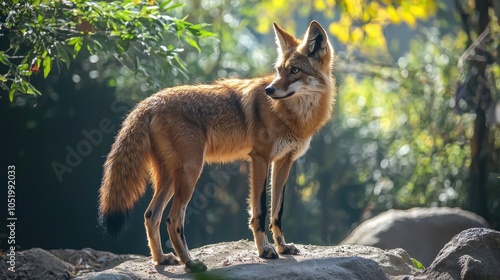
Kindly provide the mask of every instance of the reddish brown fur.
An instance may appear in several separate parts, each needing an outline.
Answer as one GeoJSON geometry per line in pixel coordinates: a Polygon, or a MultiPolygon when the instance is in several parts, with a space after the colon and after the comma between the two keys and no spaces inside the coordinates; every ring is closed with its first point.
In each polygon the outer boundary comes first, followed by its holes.
{"type": "Polygon", "coordinates": [[[260,256],[268,258],[277,258],[276,251],[268,242],[261,224],[267,207],[262,202],[269,170],[272,165],[272,184],[271,221],[273,234],[279,253],[297,254],[298,250],[291,244],[286,244],[280,226],[282,197],[290,168],[294,160],[305,152],[311,138],[330,118],[334,100],[334,82],[331,72],[333,52],[324,31],[318,23],[312,22],[302,43],[294,37],[275,25],[278,48],[277,74],[251,79],[227,79],[208,85],[180,86],[163,90],[139,103],[124,122],[104,166],[104,175],[100,191],[100,213],[106,226],[119,228],[122,224],[114,225],[114,216],[130,210],[145,190],[145,182],[150,177],[153,183],[154,196],[145,214],[145,225],[154,262],[158,264],[175,264],[178,260],[171,254],[163,255],[159,233],[159,223],[166,205],[173,195],[173,203],[167,221],[167,229],[175,251],[182,262],[193,271],[201,271],[206,269],[202,262],[190,258],[183,232],[183,226],[185,210],[192,195],[204,163],[250,160],[250,195],[251,217],[250,224],[260,256]],[[271,84],[279,90],[286,90],[293,85],[299,91],[288,98],[277,99],[272,95],[266,95],[264,88],[271,84]],[[288,74],[293,67],[300,67],[302,72],[292,75],[288,74]]]}

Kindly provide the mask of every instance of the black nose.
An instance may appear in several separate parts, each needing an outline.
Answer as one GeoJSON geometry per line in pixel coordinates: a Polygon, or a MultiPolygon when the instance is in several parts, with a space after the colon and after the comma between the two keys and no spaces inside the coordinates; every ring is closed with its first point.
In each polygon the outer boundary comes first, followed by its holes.
{"type": "Polygon", "coordinates": [[[265,88],[265,90],[266,94],[267,94],[269,95],[274,93],[275,92],[275,88],[273,86],[269,86],[265,88]]]}

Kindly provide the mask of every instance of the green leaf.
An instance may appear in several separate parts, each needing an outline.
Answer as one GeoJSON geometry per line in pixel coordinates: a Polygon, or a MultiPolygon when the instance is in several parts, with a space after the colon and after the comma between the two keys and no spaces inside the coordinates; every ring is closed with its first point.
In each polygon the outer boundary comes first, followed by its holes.
{"type": "Polygon", "coordinates": [[[190,45],[196,49],[197,49],[200,54],[201,52],[201,50],[196,41],[197,40],[195,40],[191,38],[185,37],[185,39],[189,45],[190,45]]]}
{"type": "Polygon", "coordinates": [[[74,57],[76,57],[81,49],[83,43],[81,39],[80,41],[75,44],[74,46],[74,50],[75,52],[74,57]]]}
{"type": "Polygon", "coordinates": [[[209,31],[203,30],[205,29],[200,29],[199,32],[199,36],[206,37],[213,37],[217,36],[217,34],[209,31]]]}
{"type": "Polygon", "coordinates": [[[51,70],[52,63],[52,59],[48,56],[47,56],[43,59],[43,63],[42,63],[44,70],[44,78],[46,78],[50,72],[51,70]]]}
{"type": "Polygon", "coordinates": [[[14,94],[17,89],[17,84],[14,84],[14,82],[11,86],[9,93],[9,99],[11,103],[13,100],[14,94]]]}
{"type": "Polygon", "coordinates": [[[58,53],[58,57],[60,61],[62,61],[66,66],[68,70],[70,66],[70,58],[68,53],[62,44],[58,42],[57,41],[55,45],[58,53]]]}
{"type": "Polygon", "coordinates": [[[211,37],[216,35],[216,34],[209,31],[204,30],[203,28],[207,26],[206,24],[197,24],[195,25],[191,25],[187,26],[187,30],[193,35],[195,36],[206,37],[211,37]]]}
{"type": "Polygon", "coordinates": [[[175,4],[171,6],[164,8],[160,8],[163,10],[165,11],[163,12],[168,12],[180,7],[184,6],[184,3],[177,3],[179,4],[175,4]]]}
{"type": "Polygon", "coordinates": [[[422,270],[426,268],[417,260],[415,258],[411,258],[414,266],[417,268],[422,270]]]}
{"type": "Polygon", "coordinates": [[[34,94],[41,95],[41,92],[35,88],[32,84],[27,82],[26,85],[26,93],[30,94],[34,94]]]}
{"type": "Polygon", "coordinates": [[[18,68],[19,71],[23,71],[28,69],[29,67],[30,66],[26,63],[22,63],[24,64],[19,65],[18,68]]]}
{"type": "Polygon", "coordinates": [[[8,66],[10,65],[10,61],[8,60],[9,56],[2,51],[0,51],[0,63],[1,63],[8,66]]]}
{"type": "Polygon", "coordinates": [[[24,90],[26,94],[35,94],[34,89],[33,91],[33,86],[31,86],[31,84],[25,81],[23,81],[22,84],[23,90],[24,90]]]}
{"type": "Polygon", "coordinates": [[[160,9],[163,10],[167,7],[166,6],[172,2],[172,0],[164,0],[166,1],[161,1],[161,3],[159,5],[160,9]]]}
{"type": "Polygon", "coordinates": [[[73,37],[68,40],[68,45],[73,45],[74,47],[73,46],[74,51],[73,58],[77,58],[76,57],[81,49],[81,48],[83,44],[83,38],[81,37],[73,37]]]}
{"type": "Polygon", "coordinates": [[[73,45],[75,44],[80,40],[82,39],[79,37],[71,37],[70,39],[69,37],[68,44],[69,45],[73,45]]]}
{"type": "Polygon", "coordinates": [[[178,55],[174,55],[174,58],[175,60],[181,68],[181,70],[186,71],[184,72],[188,72],[188,70],[185,65],[184,61],[182,61],[182,60],[178,55]]]}

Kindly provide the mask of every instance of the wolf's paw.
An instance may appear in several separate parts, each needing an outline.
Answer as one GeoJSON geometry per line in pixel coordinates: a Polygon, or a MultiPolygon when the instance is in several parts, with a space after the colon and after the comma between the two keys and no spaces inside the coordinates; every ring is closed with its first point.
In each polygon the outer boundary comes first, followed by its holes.
{"type": "Polygon", "coordinates": [[[203,272],[207,270],[207,266],[204,263],[197,259],[193,260],[190,260],[185,264],[186,268],[190,270],[190,272],[194,273],[203,272]]]}
{"type": "Polygon", "coordinates": [[[154,265],[176,265],[180,264],[179,260],[171,253],[167,254],[163,254],[161,258],[158,260],[154,260],[152,261],[156,264],[154,265]]]}
{"type": "Polygon", "coordinates": [[[289,243],[289,244],[282,245],[278,245],[278,250],[279,254],[297,255],[300,251],[293,243],[289,243]]]}
{"type": "Polygon", "coordinates": [[[275,259],[279,258],[279,256],[276,251],[274,247],[271,245],[266,245],[268,246],[264,246],[263,249],[262,253],[259,254],[259,257],[269,259],[275,259]]]}

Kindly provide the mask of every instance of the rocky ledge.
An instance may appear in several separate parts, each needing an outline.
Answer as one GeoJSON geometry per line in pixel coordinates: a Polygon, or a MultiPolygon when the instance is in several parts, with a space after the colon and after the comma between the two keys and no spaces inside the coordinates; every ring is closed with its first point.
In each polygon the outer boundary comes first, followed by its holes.
{"type": "Polygon", "coordinates": [[[117,255],[92,249],[74,250],[55,250],[47,251],[37,248],[21,252],[16,257],[16,273],[7,270],[6,255],[0,259],[1,279],[76,279],[85,280],[106,279],[115,280],[148,279],[282,279],[290,280],[299,279],[499,279],[500,271],[500,232],[484,228],[473,228],[461,232],[445,245],[431,265],[425,269],[402,249],[384,250],[369,246],[353,245],[331,246],[297,245],[301,252],[294,256],[282,256],[278,259],[272,260],[261,259],[256,255],[253,242],[246,240],[209,245],[191,250],[191,254],[205,263],[210,270],[206,273],[192,274],[185,271],[184,266],[154,266],[150,257],[131,255],[117,255]]]}

